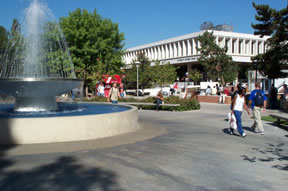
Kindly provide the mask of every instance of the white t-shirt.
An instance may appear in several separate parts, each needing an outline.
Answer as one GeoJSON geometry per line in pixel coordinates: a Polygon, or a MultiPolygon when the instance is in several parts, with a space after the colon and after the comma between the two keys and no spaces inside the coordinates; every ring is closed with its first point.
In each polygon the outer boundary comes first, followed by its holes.
{"type": "Polygon", "coordinates": [[[104,86],[101,86],[101,84],[98,88],[98,92],[102,94],[104,94],[104,86]]]}
{"type": "Polygon", "coordinates": [[[244,99],[244,95],[242,98],[237,94],[237,95],[235,103],[234,110],[241,111],[243,111],[244,99]]]}

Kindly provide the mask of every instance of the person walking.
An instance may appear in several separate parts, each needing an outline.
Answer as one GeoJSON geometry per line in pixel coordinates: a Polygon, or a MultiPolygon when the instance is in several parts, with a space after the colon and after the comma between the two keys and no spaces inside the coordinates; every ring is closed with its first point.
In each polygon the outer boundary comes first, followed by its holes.
{"type": "MultiPolygon", "coordinates": [[[[246,137],[248,135],[243,131],[242,126],[242,122],[241,115],[242,117],[243,105],[245,109],[247,112],[249,116],[250,114],[249,109],[246,104],[245,99],[246,90],[243,88],[242,88],[238,90],[238,93],[235,98],[233,102],[233,106],[232,111],[231,113],[235,115],[237,125],[237,129],[242,138],[246,137]]],[[[234,131],[231,127],[230,130],[231,134],[234,134],[234,131]]]]}
{"type": "Polygon", "coordinates": [[[114,104],[118,104],[118,98],[120,98],[120,93],[118,88],[117,87],[117,83],[113,83],[113,87],[110,89],[109,94],[107,100],[108,103],[111,99],[111,102],[114,104]]]}
{"type": "Polygon", "coordinates": [[[255,90],[252,91],[249,97],[249,104],[247,105],[251,106],[251,108],[253,112],[253,116],[254,122],[251,128],[253,129],[255,133],[260,133],[258,134],[264,135],[264,130],[263,125],[261,119],[261,109],[264,113],[266,110],[266,102],[267,98],[262,90],[260,90],[260,82],[256,82],[255,85],[255,90]]]}

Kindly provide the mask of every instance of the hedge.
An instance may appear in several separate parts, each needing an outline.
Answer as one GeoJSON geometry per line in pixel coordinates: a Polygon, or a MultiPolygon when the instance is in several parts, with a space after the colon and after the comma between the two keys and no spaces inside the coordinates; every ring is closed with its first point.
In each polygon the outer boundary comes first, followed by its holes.
{"type": "MultiPolygon", "coordinates": [[[[168,106],[161,106],[162,108],[162,110],[166,110],[170,111],[174,110],[177,111],[181,111],[196,110],[200,109],[200,103],[195,99],[180,99],[179,97],[175,96],[169,96],[171,97],[164,98],[164,103],[171,104],[180,104],[180,106],[178,107],[173,108],[168,106]]],[[[151,103],[155,103],[155,100],[157,100],[153,97],[149,97],[144,99],[126,98],[123,98],[118,101],[120,102],[132,102],[151,103]]],[[[79,101],[96,102],[106,102],[107,100],[107,98],[103,97],[95,97],[93,98],[84,98],[79,100],[79,101]]],[[[151,110],[155,109],[155,106],[144,106],[140,107],[143,109],[147,109],[151,110]]]]}

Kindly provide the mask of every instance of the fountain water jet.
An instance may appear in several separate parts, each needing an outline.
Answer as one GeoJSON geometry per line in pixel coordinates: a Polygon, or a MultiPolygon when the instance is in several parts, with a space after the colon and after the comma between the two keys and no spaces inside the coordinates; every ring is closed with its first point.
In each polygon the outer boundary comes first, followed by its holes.
{"type": "Polygon", "coordinates": [[[20,25],[15,28],[5,53],[1,60],[0,71],[0,94],[9,95],[15,97],[15,111],[44,111],[57,110],[56,96],[68,92],[72,89],[81,85],[81,80],[76,79],[74,69],[68,48],[64,36],[51,11],[45,4],[41,3],[37,0],[32,0],[30,5],[24,12],[23,33],[20,25]]]}

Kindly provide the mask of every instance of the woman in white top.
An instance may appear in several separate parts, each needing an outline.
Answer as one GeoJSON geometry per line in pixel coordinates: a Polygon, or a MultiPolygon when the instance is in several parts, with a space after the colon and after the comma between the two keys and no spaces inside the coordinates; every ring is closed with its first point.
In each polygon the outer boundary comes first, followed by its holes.
{"type": "MultiPolygon", "coordinates": [[[[243,130],[242,127],[242,122],[241,117],[243,109],[243,105],[246,110],[249,116],[250,114],[249,109],[246,104],[245,100],[245,96],[246,90],[243,88],[242,88],[238,90],[238,93],[234,99],[233,102],[232,114],[234,114],[236,119],[237,127],[237,129],[242,138],[246,137],[247,136],[243,130]]],[[[233,129],[231,129],[230,130],[233,134],[233,129]]]]}

